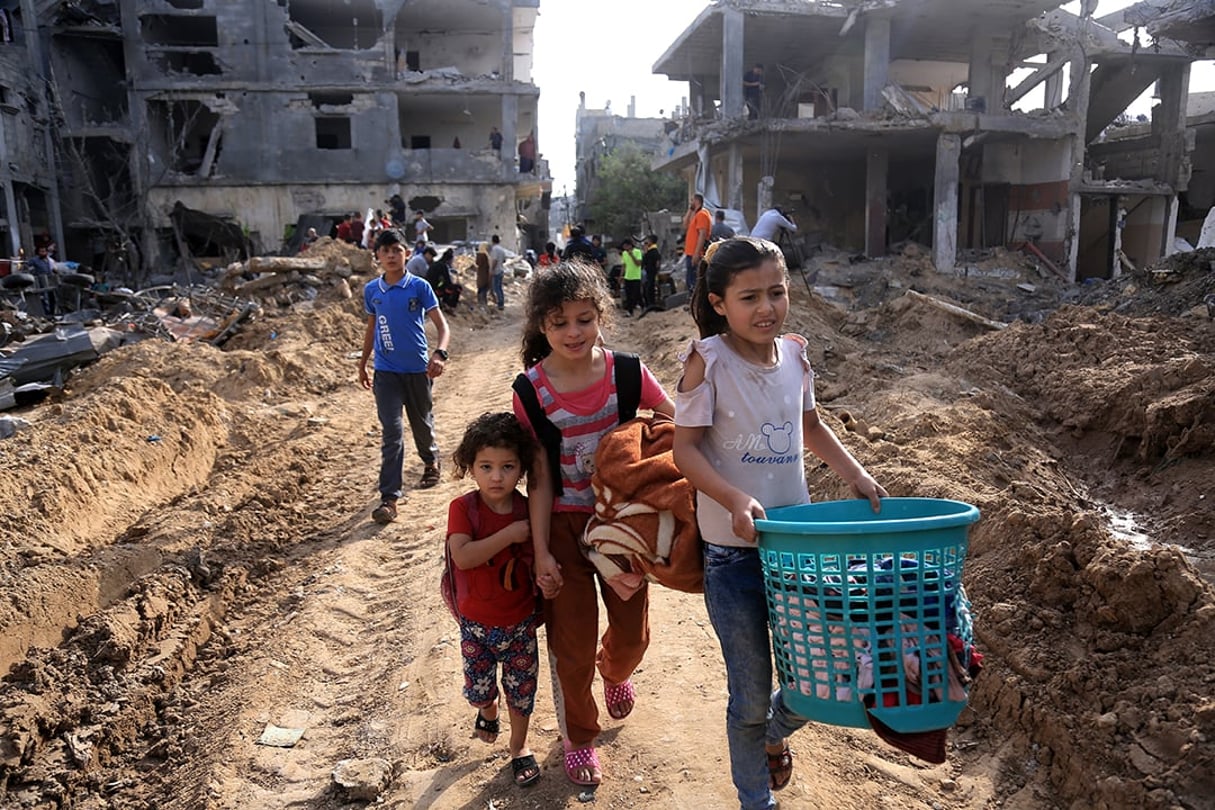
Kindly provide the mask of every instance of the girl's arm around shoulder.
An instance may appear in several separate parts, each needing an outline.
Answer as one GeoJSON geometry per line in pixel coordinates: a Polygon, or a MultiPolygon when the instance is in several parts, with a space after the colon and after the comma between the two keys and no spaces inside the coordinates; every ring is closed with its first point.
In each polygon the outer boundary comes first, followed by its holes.
{"type": "Polygon", "coordinates": [[[804,444],[807,449],[824,462],[849,485],[855,497],[868,499],[875,513],[880,511],[880,498],[888,497],[888,493],[851,454],[835,434],[822,421],[816,408],[803,413],[803,428],[804,444]]]}

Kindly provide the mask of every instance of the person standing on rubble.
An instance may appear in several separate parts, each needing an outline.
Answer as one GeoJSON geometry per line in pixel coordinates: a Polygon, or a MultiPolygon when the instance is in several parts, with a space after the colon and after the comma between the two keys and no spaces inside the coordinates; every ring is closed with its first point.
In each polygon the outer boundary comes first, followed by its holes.
{"type": "Polygon", "coordinates": [[[49,254],[48,246],[44,244],[37,247],[35,255],[26,262],[26,266],[31,274],[36,277],[44,318],[53,319],[57,313],[56,279],[53,262],[49,254]]]}
{"type": "Polygon", "coordinates": [[[500,244],[500,237],[497,233],[491,236],[492,246],[489,252],[491,263],[490,271],[492,288],[498,312],[504,311],[504,277],[506,269],[506,262],[513,254],[500,244]]]}
{"type": "Polygon", "coordinates": [[[423,211],[417,210],[415,213],[414,227],[415,233],[415,244],[428,242],[429,234],[434,226],[426,220],[423,211]]]}
{"type": "Polygon", "coordinates": [[[764,66],[761,62],[756,64],[743,74],[743,90],[744,100],[748,115],[748,119],[753,120],[758,118],[762,109],[763,93],[765,88],[764,81],[764,66]]]}
{"type": "Polygon", "coordinates": [[[410,273],[405,266],[406,247],[397,229],[383,231],[375,242],[375,254],[383,273],[364,286],[364,305],[368,317],[358,370],[361,387],[374,392],[378,417],[382,427],[381,467],[379,477],[380,504],[371,514],[376,523],[387,524],[397,518],[397,502],[402,494],[404,447],[402,410],[408,419],[416,449],[425,467],[417,488],[431,488],[440,482],[440,456],[434,432],[432,387],[434,379],[443,373],[448,356],[449,328],[433,289],[425,278],[410,273]],[[424,326],[427,318],[436,328],[436,347],[430,351],[424,326]],[[367,369],[374,352],[373,377],[367,369]]]}
{"type": "Polygon", "coordinates": [[[686,287],[690,296],[695,286],[697,270],[709,241],[712,225],[709,213],[704,209],[704,196],[696,192],[690,201],[688,212],[685,218],[686,230],[683,261],[684,261],[686,287]]]}

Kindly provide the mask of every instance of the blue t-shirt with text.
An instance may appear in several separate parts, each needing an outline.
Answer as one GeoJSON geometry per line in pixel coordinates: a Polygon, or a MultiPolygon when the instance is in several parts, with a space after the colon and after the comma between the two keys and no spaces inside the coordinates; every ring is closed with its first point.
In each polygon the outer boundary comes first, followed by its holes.
{"type": "Polygon", "coordinates": [[[382,276],[367,283],[364,288],[364,302],[366,314],[375,317],[374,370],[401,373],[425,373],[429,361],[427,340],[424,325],[426,313],[439,305],[435,293],[427,281],[407,272],[397,284],[389,285],[382,276]]]}

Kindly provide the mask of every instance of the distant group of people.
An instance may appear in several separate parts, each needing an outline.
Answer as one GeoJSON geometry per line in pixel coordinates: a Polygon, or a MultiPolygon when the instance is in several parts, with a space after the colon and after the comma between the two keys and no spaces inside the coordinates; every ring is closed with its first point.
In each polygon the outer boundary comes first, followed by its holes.
{"type": "MultiPolygon", "coordinates": [[[[510,718],[509,755],[514,784],[524,788],[540,778],[541,770],[526,741],[541,667],[537,627],[545,625],[565,775],[572,783],[593,788],[604,776],[596,748],[602,728],[593,686],[597,671],[603,682],[603,704],[612,719],[625,720],[638,706],[638,693],[630,680],[650,645],[647,583],[628,600],[603,584],[582,550],[582,536],[595,507],[593,450],[610,430],[640,410],[674,418],[674,463],[696,492],[696,520],[703,543],[703,596],[722,651],[729,697],[725,723],[731,774],[742,810],[774,807],[774,797],[792,778],[795,763],[787,739],[808,720],[791,710],[779,685],[773,690],[772,654],[755,522],[773,507],[808,503],[805,451],[815,454],[877,510],[886,492],[818,417],[805,338],[782,334],[789,309],[789,282],[782,252],[769,240],[737,236],[709,244],[712,226],[697,227],[687,255],[697,262],[690,308],[700,337],[690,343],[673,400],[639,358],[604,348],[602,329],[613,305],[606,275],[594,261],[594,241],[578,233],[559,260],[553,243],[545,246],[523,308],[521,371],[512,387],[512,412],[484,414],[468,424],[452,459],[458,477],[471,476],[476,487],[449,502],[446,538],[453,610],[460,629],[464,697],[476,711],[470,729],[481,742],[494,743],[502,731],[501,704],[510,718]],[[739,442],[738,436],[769,436],[771,425],[782,425],[783,442],[739,442]],[[607,632],[598,636],[600,601],[607,610],[607,632]]],[[[395,520],[402,491],[403,409],[424,468],[419,487],[438,484],[441,464],[434,436],[432,385],[448,366],[450,331],[433,289],[410,271],[399,232],[387,229],[375,241],[382,274],[363,288],[367,322],[359,368],[360,383],[374,391],[383,434],[377,523],[395,520]],[[436,343],[431,349],[424,328],[428,320],[435,327],[436,343]]],[[[654,237],[642,252],[629,238],[621,242],[626,300],[636,302],[654,237]]],[[[487,275],[496,266],[490,250],[484,252],[487,275]]]]}
{"type": "MultiPolygon", "coordinates": [[[[711,220],[702,194],[696,193],[690,197],[688,210],[683,219],[685,234],[683,254],[686,288],[691,293],[696,283],[696,270],[710,244],[735,237],[735,231],[726,222],[725,210],[718,209],[711,220]]],[[[799,228],[787,212],[778,207],[772,207],[762,212],[750,232],[750,237],[771,242],[779,242],[783,230],[793,234],[799,228]]]]}

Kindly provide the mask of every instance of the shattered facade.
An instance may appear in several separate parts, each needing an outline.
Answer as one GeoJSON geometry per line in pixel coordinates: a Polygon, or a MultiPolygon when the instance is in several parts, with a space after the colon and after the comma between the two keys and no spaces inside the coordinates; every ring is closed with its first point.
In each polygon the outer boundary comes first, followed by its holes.
{"type": "Polygon", "coordinates": [[[1184,113],[1192,54],[1167,41],[1136,49],[1100,21],[1063,12],[1057,0],[1003,0],[978,4],[964,0],[847,0],[832,3],[783,0],[722,0],[703,11],[656,62],[653,72],[691,83],[693,117],[682,125],[679,145],[655,166],[682,173],[716,206],[742,210],[749,223],[772,204],[794,211],[804,239],[881,256],[889,245],[909,239],[932,245],[934,262],[941,271],[954,270],[961,250],[1009,246],[1030,251],[1070,280],[1117,275],[1126,264],[1143,265],[1170,251],[1179,210],[1178,193],[1187,189],[1193,140],[1184,113]],[[1135,168],[1107,157],[1102,135],[1136,98],[1154,84],[1159,92],[1148,135],[1128,151],[1155,155],[1135,168]],[[749,120],[741,78],[754,63],[764,63],[764,87],[758,118],[749,120]],[[1041,86],[1045,105],[1031,112],[1014,111],[1013,105],[1041,86]],[[1019,67],[1033,70],[1021,83],[1009,88],[1009,76],[1019,67]]]}
{"type": "Polygon", "coordinates": [[[303,215],[336,217],[388,207],[385,200],[398,191],[411,209],[424,209],[438,241],[486,238],[496,231],[510,245],[520,224],[526,241],[545,231],[549,174],[543,159],[521,173],[516,146],[530,134],[536,143],[538,89],[531,79],[533,28],[540,0],[272,0],[84,0],[72,3],[27,1],[49,46],[46,66],[49,94],[63,121],[59,134],[66,252],[87,262],[115,232],[127,236],[149,264],[173,255],[220,256],[243,234],[251,250],[274,251],[303,215]],[[502,134],[501,150],[491,148],[489,134],[495,126],[502,134]]]}
{"type": "Polygon", "coordinates": [[[43,87],[29,67],[43,62],[44,52],[36,27],[27,26],[25,21],[34,17],[34,0],[0,4],[0,176],[2,215],[0,226],[4,232],[3,251],[14,258],[23,247],[27,256],[33,256],[35,244],[62,239],[55,156],[49,123],[50,115],[43,87]]]}

